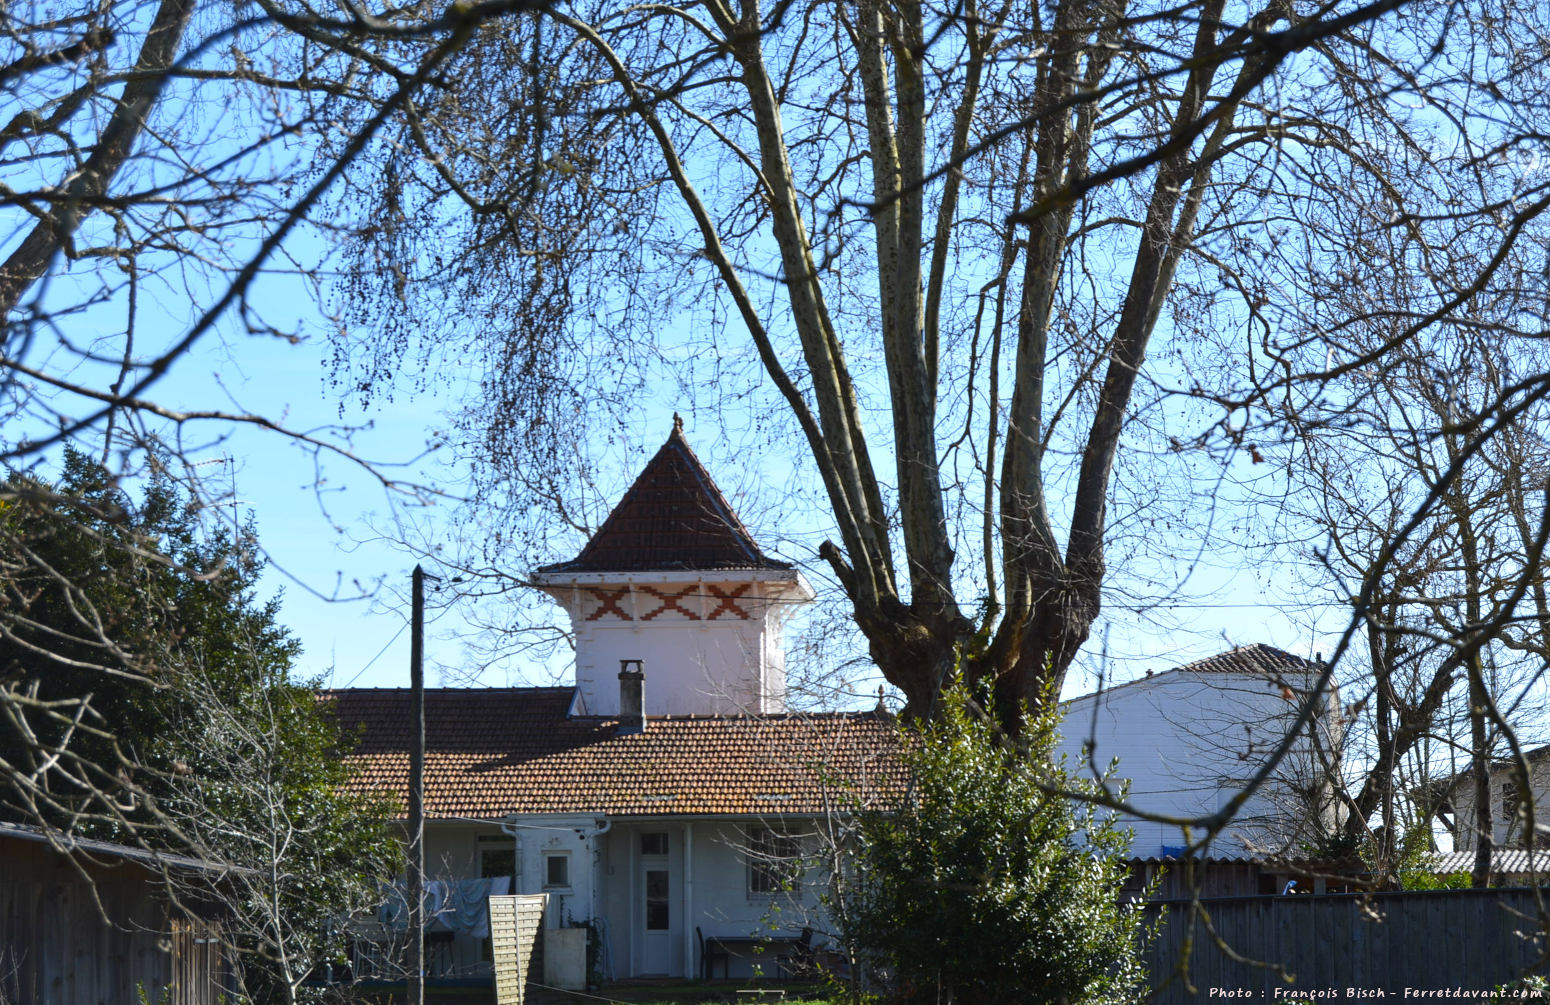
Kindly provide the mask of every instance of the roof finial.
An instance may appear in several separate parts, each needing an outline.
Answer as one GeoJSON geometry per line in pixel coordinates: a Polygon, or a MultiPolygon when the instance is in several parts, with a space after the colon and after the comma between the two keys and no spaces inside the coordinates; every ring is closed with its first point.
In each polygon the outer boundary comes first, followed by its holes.
{"type": "Polygon", "coordinates": [[[681,434],[683,427],[683,421],[680,415],[675,411],[673,415],[673,432],[676,433],[681,434]]]}

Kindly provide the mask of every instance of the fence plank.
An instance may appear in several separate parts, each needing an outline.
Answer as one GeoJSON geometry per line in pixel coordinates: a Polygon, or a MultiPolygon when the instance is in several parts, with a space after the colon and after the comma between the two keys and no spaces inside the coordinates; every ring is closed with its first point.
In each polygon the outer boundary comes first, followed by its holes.
{"type": "MultiPolygon", "coordinates": [[[[1231,961],[1201,928],[1197,928],[1190,975],[1200,992],[1191,996],[1181,984],[1170,985],[1151,1000],[1162,1005],[1190,1005],[1210,997],[1212,988],[1256,991],[1260,1000],[1274,1000],[1278,988],[1303,992],[1332,987],[1342,999],[1348,987],[1403,997],[1404,988],[1486,991],[1530,973],[1550,976],[1550,963],[1540,958],[1546,934],[1538,931],[1532,890],[1506,889],[1363,894],[1272,896],[1204,900],[1215,929],[1240,956],[1285,966],[1296,978],[1291,985],[1280,980],[1277,971],[1231,961]]],[[[1188,913],[1187,901],[1147,905],[1150,918],[1165,910],[1167,922],[1148,950],[1148,964],[1156,985],[1173,971],[1183,944],[1188,913]]]]}
{"type": "Polygon", "coordinates": [[[531,895],[498,895],[489,897],[488,905],[496,989],[496,1005],[523,1005],[528,977],[535,953],[535,945],[541,930],[547,896],[543,894],[531,895]]]}

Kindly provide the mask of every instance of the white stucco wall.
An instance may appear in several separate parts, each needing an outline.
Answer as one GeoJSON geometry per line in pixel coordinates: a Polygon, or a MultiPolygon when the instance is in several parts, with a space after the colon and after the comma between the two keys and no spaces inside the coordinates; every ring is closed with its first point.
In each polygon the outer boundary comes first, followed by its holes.
{"type": "MultiPolygon", "coordinates": [[[[1495,766],[1490,774],[1491,814],[1494,847],[1525,847],[1525,816],[1517,812],[1508,815],[1503,797],[1505,785],[1514,784],[1515,773],[1504,766],[1495,766]]],[[[1474,850],[1477,846],[1473,782],[1468,772],[1467,758],[1460,758],[1466,765],[1452,788],[1451,796],[1456,813],[1454,839],[1456,851],[1474,850]]],[[[1536,828],[1550,825],[1550,761],[1542,756],[1530,759],[1530,777],[1536,828]]],[[[1534,844],[1541,848],[1546,845],[1542,829],[1534,844]]]]}
{"type": "MultiPolygon", "coordinates": [[[[550,899],[546,922],[551,928],[586,919],[593,914],[593,897],[597,875],[594,834],[600,822],[594,815],[530,817],[510,834],[496,822],[428,821],[425,836],[426,880],[454,881],[481,877],[480,850],[514,848],[516,870],[513,893],[549,893],[550,899]],[[545,854],[560,854],[569,858],[569,884],[550,888],[545,883],[545,854]]],[[[432,964],[439,975],[450,967],[456,977],[490,973],[484,954],[484,940],[455,932],[450,945],[434,948],[432,964]]]]}
{"type": "MultiPolygon", "coordinates": [[[[1094,778],[1083,744],[1093,740],[1095,765],[1101,771],[1117,758],[1116,778],[1129,780],[1129,801],[1138,808],[1182,818],[1217,812],[1251,777],[1286,734],[1301,696],[1284,697],[1281,685],[1252,674],[1171,671],[1073,700],[1067,705],[1057,752],[1066,756],[1068,769],[1079,777],[1094,778]]],[[[1292,791],[1316,778],[1312,748],[1302,739],[1271,781],[1244,805],[1232,825],[1216,841],[1209,854],[1222,856],[1282,852],[1315,830],[1314,809],[1292,791]]],[[[1186,843],[1180,827],[1132,818],[1124,822],[1134,830],[1132,854],[1149,858],[1186,843]]]]}
{"type": "MultiPolygon", "coordinates": [[[[599,820],[591,816],[530,816],[511,822],[517,841],[517,893],[548,892],[550,899],[546,924],[552,926],[598,919],[604,942],[603,966],[610,979],[647,974],[698,978],[702,966],[696,927],[705,936],[795,938],[805,925],[816,929],[815,945],[823,944],[825,927],[819,903],[823,875],[816,869],[803,875],[792,893],[750,894],[746,853],[748,828],[769,826],[797,837],[807,853],[813,846],[799,836],[811,826],[804,822],[737,820],[666,820],[615,822],[598,834],[599,820]],[[647,867],[668,870],[671,925],[652,958],[644,947],[644,873],[647,867]],[[569,855],[571,884],[564,888],[545,888],[544,855],[569,855]],[[647,832],[667,834],[668,855],[658,858],[642,855],[641,835],[647,832]]],[[[500,845],[480,838],[500,838],[504,833],[497,823],[436,822],[427,826],[426,855],[428,877],[452,880],[479,876],[479,848],[500,845]]],[[[464,976],[483,971],[481,940],[458,936],[451,947],[451,961],[464,976]]],[[[753,977],[756,966],[771,976],[777,971],[772,958],[732,960],[726,970],[728,977],[753,977]]]]}
{"type": "Polygon", "coordinates": [[[542,587],[567,611],[576,646],[577,714],[611,717],[618,714],[620,660],[644,661],[646,715],[778,713],[784,710],[785,681],[782,627],[798,605],[811,598],[811,589],[796,574],[782,571],[751,571],[718,575],[665,571],[629,575],[607,574],[550,575],[539,577],[542,587]]]}
{"type": "MultiPolygon", "coordinates": [[[[794,892],[769,895],[750,894],[748,887],[748,868],[745,854],[747,826],[763,826],[754,821],[720,820],[700,821],[664,820],[617,824],[602,841],[600,909],[604,919],[615,977],[649,974],[698,977],[702,971],[696,928],[702,936],[748,937],[766,935],[793,939],[806,924],[818,928],[819,875],[815,872],[804,876],[794,892]],[[644,943],[644,869],[665,867],[671,872],[672,922],[666,936],[666,950],[649,950],[644,943]],[[642,856],[641,835],[648,832],[668,834],[669,853],[665,860],[642,856]]],[[[744,959],[731,961],[725,972],[732,977],[751,977],[757,965],[769,976],[775,974],[774,958],[759,961],[744,959]]],[[[797,825],[778,825],[797,833],[797,825]]],[[[720,977],[724,970],[718,962],[715,976],[720,977]]]]}

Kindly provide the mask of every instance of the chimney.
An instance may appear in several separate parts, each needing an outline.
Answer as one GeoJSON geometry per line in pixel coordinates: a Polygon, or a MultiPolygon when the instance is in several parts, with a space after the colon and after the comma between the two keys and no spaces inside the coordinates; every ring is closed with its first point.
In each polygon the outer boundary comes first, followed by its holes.
{"type": "Polygon", "coordinates": [[[618,677],[620,684],[620,713],[616,733],[620,735],[636,734],[645,732],[643,661],[638,659],[621,659],[618,677]]]}

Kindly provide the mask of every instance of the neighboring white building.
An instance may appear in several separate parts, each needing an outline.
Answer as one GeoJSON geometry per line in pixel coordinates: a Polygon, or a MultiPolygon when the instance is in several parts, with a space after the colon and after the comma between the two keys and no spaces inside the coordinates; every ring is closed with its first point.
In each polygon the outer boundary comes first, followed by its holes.
{"type": "MultiPolygon", "coordinates": [[[[548,893],[550,927],[588,924],[600,938],[596,968],[604,978],[773,973],[781,943],[761,957],[751,939],[792,939],[811,924],[814,945],[825,941],[818,903],[824,872],[808,868],[825,815],[860,804],[887,805],[904,791],[894,723],[885,713],[786,714],[782,625],[813,593],[792,566],[765,557],[676,427],[578,557],[537,571],[532,582],[558,601],[570,619],[577,649],[574,687],[426,690],[426,861],[436,895],[427,951],[433,982],[489,981],[483,899],[490,893],[548,893]]],[[[1095,715],[1098,759],[1118,757],[1136,803],[1183,814],[1216,807],[1278,738],[1293,696],[1310,685],[1314,667],[1285,653],[1257,645],[1071,702],[1065,747],[1075,764],[1095,715]]],[[[412,731],[408,689],[347,689],[327,693],[346,735],[358,739],[349,756],[361,789],[406,793],[412,731]]],[[[1255,801],[1240,852],[1289,839],[1274,787],[1255,801]]],[[[1135,855],[1155,859],[1183,840],[1154,825],[1137,823],[1135,855]]],[[[375,923],[384,940],[403,932],[402,917],[390,915],[375,923]]]]}
{"type": "MultiPolygon", "coordinates": [[[[1072,700],[1066,706],[1058,750],[1075,776],[1091,778],[1117,760],[1116,779],[1128,782],[1130,803],[1140,809],[1181,819],[1216,813],[1242,789],[1289,734],[1297,711],[1319,677],[1321,666],[1267,645],[1250,645],[1072,700]]],[[[1338,720],[1338,695],[1325,695],[1313,732],[1294,739],[1289,752],[1270,779],[1240,809],[1234,822],[1201,856],[1219,863],[1287,862],[1308,857],[1307,845],[1328,831],[1334,820],[1328,769],[1337,764],[1339,744],[1329,731],[1338,720]]],[[[1161,861],[1181,855],[1187,840],[1178,825],[1128,818],[1124,821],[1134,832],[1132,855],[1139,861],[1161,861]]],[[[1277,877],[1294,872],[1242,868],[1232,885],[1211,892],[1279,893],[1277,877]]]]}
{"type": "MultiPolygon", "coordinates": [[[[1527,802],[1512,765],[1506,760],[1493,761],[1489,773],[1492,843],[1494,849],[1517,850],[1527,847],[1528,806],[1532,806],[1536,831],[1535,848],[1540,855],[1550,849],[1550,746],[1542,746],[1525,752],[1529,773],[1531,803],[1527,802]]],[[[1441,822],[1453,835],[1455,852],[1462,856],[1457,861],[1472,861],[1479,837],[1476,821],[1475,788],[1471,771],[1467,769],[1434,784],[1432,790],[1440,793],[1435,810],[1441,822]]],[[[1500,871],[1521,871],[1504,868],[1500,871]]]]}
{"type": "MultiPolygon", "coordinates": [[[[563,606],[575,630],[575,688],[431,689],[426,693],[426,863],[451,905],[433,927],[432,974],[453,981],[489,973],[476,904],[487,892],[549,893],[549,926],[590,923],[600,938],[603,977],[773,974],[780,944],[761,956],[747,940],[763,936],[793,940],[817,913],[821,874],[802,867],[824,814],[852,799],[888,798],[900,790],[892,719],[881,713],[786,715],[781,625],[813,593],[793,567],[764,556],[674,425],[672,434],[576,560],[539,569],[532,580],[563,606]]],[[[406,791],[411,709],[407,689],[353,689],[329,692],[345,734],[360,737],[352,755],[362,789],[406,791]]]]}

